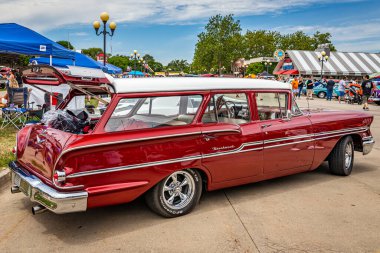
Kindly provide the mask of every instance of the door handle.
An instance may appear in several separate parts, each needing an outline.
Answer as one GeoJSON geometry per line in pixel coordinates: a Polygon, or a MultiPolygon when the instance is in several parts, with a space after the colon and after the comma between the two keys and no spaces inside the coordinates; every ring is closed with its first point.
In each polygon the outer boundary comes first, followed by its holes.
{"type": "Polygon", "coordinates": [[[271,126],[273,124],[265,124],[261,125],[261,128],[266,128],[271,126]]]}
{"type": "Polygon", "coordinates": [[[210,141],[212,139],[216,139],[217,137],[210,135],[204,134],[203,137],[205,140],[206,141],[210,141]]]}

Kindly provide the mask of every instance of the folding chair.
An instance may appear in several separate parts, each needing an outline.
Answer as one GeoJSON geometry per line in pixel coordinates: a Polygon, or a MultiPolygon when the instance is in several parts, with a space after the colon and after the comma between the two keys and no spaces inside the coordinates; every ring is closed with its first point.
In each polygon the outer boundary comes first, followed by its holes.
{"type": "Polygon", "coordinates": [[[18,88],[12,89],[12,87],[9,91],[9,103],[8,107],[2,109],[2,115],[3,119],[1,124],[0,129],[3,129],[9,125],[13,125],[15,128],[20,129],[25,125],[28,118],[27,99],[28,101],[28,92],[27,88],[18,88]]]}

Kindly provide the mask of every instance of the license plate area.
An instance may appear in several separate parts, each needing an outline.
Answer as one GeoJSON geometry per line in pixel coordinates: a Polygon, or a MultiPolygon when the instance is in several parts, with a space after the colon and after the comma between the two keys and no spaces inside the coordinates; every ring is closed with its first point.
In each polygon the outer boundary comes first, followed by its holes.
{"type": "Polygon", "coordinates": [[[19,187],[20,191],[24,193],[25,195],[30,197],[31,193],[30,192],[30,185],[26,182],[28,181],[23,180],[18,174],[13,174],[15,175],[14,178],[14,184],[19,187]]]}

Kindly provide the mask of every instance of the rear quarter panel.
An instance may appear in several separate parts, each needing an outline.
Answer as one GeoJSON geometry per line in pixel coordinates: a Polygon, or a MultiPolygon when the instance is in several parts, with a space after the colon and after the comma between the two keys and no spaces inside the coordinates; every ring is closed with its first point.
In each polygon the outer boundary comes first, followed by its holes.
{"type": "Polygon", "coordinates": [[[315,142],[315,155],[313,164],[311,169],[316,169],[328,156],[339,140],[345,136],[350,135],[360,137],[368,136],[370,133],[369,127],[373,120],[373,116],[365,113],[354,111],[324,111],[314,111],[310,113],[310,119],[312,123],[316,141],[315,142]]]}

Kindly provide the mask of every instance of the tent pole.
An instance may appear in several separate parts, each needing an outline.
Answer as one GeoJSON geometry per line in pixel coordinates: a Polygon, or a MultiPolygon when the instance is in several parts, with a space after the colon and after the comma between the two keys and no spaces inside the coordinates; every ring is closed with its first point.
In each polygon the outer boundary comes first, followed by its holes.
{"type": "Polygon", "coordinates": [[[50,66],[52,66],[52,55],[50,55],[50,66]]]}

